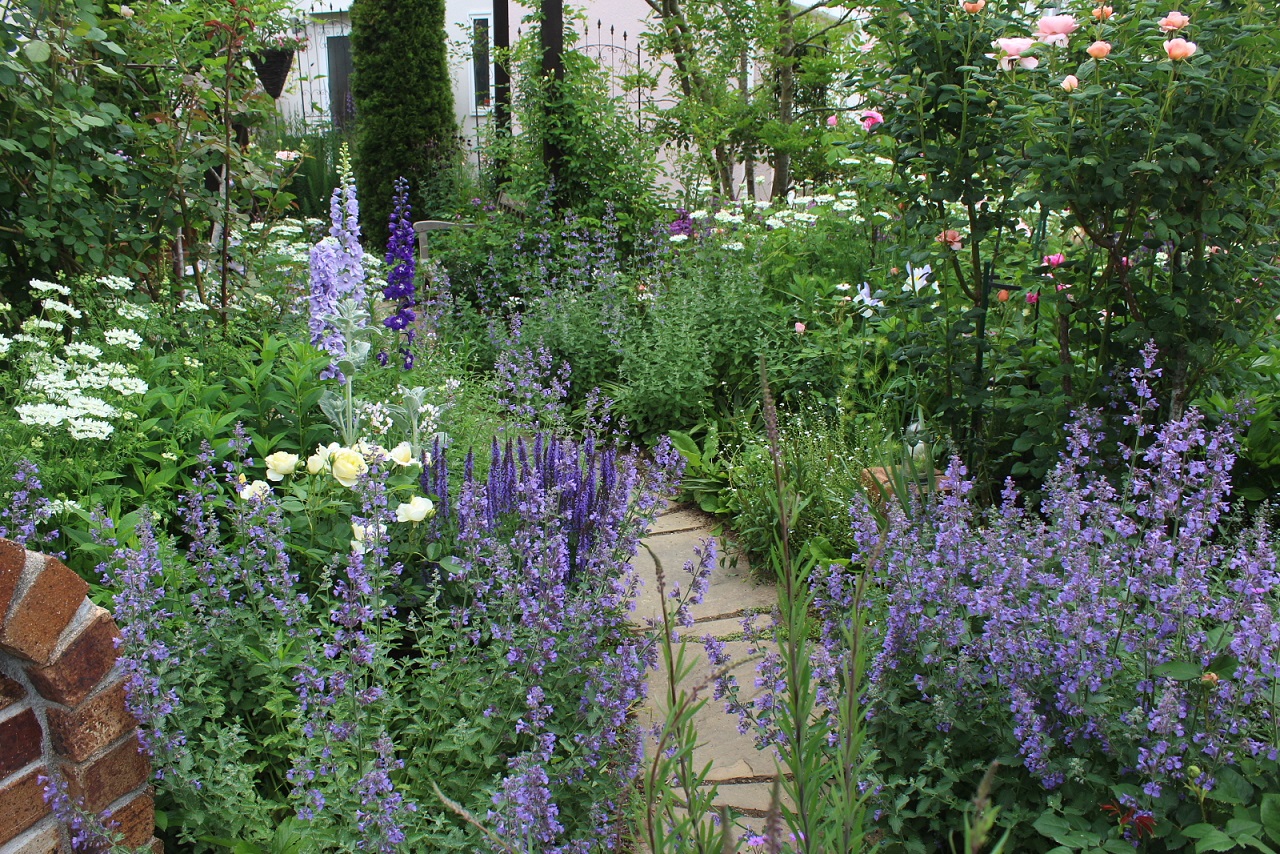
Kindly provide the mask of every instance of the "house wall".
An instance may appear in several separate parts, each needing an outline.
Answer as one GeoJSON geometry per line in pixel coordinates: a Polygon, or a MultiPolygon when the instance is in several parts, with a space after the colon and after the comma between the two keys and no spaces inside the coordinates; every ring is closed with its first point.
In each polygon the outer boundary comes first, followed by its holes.
{"type": "MultiPolygon", "coordinates": [[[[330,69],[328,39],[349,36],[351,0],[295,0],[297,12],[307,18],[308,47],[297,55],[286,89],[278,103],[287,122],[296,127],[325,128],[342,119],[343,105],[332,105],[329,91],[339,82],[340,70],[330,69]]],[[[658,65],[642,46],[640,36],[648,27],[651,12],[645,0],[588,0],[573,5],[573,25],[578,34],[573,49],[582,51],[613,72],[616,81],[640,68],[653,71],[658,65]]],[[[493,0],[446,0],[447,37],[450,43],[450,65],[456,116],[462,143],[470,161],[475,162],[493,118],[490,109],[476,106],[470,34],[472,22],[478,15],[492,19],[493,0]]],[[[663,74],[654,89],[624,94],[620,82],[615,82],[613,94],[637,121],[637,134],[646,126],[642,115],[650,110],[674,104],[673,83],[663,74]]],[[[509,3],[509,43],[514,44],[530,27],[526,19],[535,12],[537,3],[509,3]]],[[[661,154],[663,183],[672,193],[680,191],[670,151],[661,154]]],[[[756,172],[765,179],[756,188],[758,195],[768,197],[771,172],[761,163],[756,172]]],[[[742,184],[741,166],[736,179],[742,184]]]]}

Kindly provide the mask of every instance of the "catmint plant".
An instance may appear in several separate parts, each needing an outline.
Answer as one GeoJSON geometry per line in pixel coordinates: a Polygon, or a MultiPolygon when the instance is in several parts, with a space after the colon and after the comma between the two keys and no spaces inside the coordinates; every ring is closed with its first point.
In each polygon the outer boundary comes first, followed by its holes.
{"type": "Polygon", "coordinates": [[[868,573],[886,606],[870,668],[871,735],[889,762],[877,765],[894,826],[907,834],[940,839],[957,803],[935,786],[942,777],[968,779],[973,786],[990,760],[1002,757],[994,791],[1018,792],[1017,803],[1004,796],[1016,850],[1045,850],[1073,831],[1098,841],[1146,830],[1173,843],[1194,827],[1213,829],[1254,799],[1255,787],[1276,790],[1278,744],[1275,731],[1280,619],[1273,591],[1280,578],[1266,516],[1247,528],[1227,530],[1236,437],[1231,420],[1211,428],[1195,409],[1157,429],[1152,425],[1154,353],[1147,350],[1145,367],[1132,372],[1135,395],[1124,423],[1135,439],[1110,445],[1097,412],[1080,412],[1069,427],[1067,447],[1035,511],[1010,482],[995,508],[978,508],[964,466],[953,461],[941,499],[878,509],[859,498],[852,509],[857,550],[850,566],[834,566],[820,575],[816,607],[824,622],[823,644],[837,651],[851,593],[868,573]],[[1122,822],[1097,807],[1120,798],[1122,822]]]}

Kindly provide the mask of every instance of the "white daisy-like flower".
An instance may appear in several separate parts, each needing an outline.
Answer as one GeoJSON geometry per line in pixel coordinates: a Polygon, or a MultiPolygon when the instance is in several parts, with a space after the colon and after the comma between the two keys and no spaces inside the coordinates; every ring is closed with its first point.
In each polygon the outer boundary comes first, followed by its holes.
{"type": "Polygon", "coordinates": [[[116,314],[124,320],[137,321],[144,321],[150,319],[150,313],[145,307],[136,305],[131,303],[120,303],[115,307],[116,314]]]}
{"type": "Polygon", "coordinates": [[[64,351],[67,357],[73,359],[77,358],[92,361],[96,361],[102,356],[102,350],[96,346],[80,342],[74,342],[65,346],[64,351]]]}
{"type": "Polygon", "coordinates": [[[96,419],[79,418],[68,420],[67,429],[72,438],[78,440],[91,439],[106,440],[110,436],[114,429],[110,423],[96,419]]]}

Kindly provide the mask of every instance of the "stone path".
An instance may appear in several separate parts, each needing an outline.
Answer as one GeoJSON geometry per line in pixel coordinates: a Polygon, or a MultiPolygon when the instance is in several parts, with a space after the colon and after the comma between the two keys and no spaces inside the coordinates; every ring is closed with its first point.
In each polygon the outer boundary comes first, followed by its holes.
{"type": "MultiPolygon", "coordinates": [[[[718,544],[719,564],[712,570],[709,589],[702,603],[691,608],[696,625],[681,635],[689,639],[687,655],[697,661],[690,687],[711,672],[699,639],[710,634],[726,642],[744,698],[760,693],[754,686],[756,660],[747,660],[749,643],[742,639],[742,619],[748,612],[767,612],[777,603],[775,585],[755,583],[745,559],[732,560],[718,544]]],[[[759,829],[768,808],[776,767],[772,752],[757,751],[752,734],[739,735],[736,716],[725,713],[724,702],[711,699],[695,718],[700,743],[694,751],[694,764],[700,768],[710,763],[708,782],[718,784],[717,804],[724,804],[748,817],[744,820],[759,829]]],[[[682,569],[703,541],[713,538],[714,519],[698,510],[674,506],[656,520],[634,563],[643,582],[634,617],[637,622],[661,618],[661,604],[654,558],[661,562],[668,588],[676,580],[687,589],[689,577],[682,569]]],[[[650,678],[648,699],[639,711],[638,722],[645,729],[665,721],[667,674],[659,671],[650,678]]]]}

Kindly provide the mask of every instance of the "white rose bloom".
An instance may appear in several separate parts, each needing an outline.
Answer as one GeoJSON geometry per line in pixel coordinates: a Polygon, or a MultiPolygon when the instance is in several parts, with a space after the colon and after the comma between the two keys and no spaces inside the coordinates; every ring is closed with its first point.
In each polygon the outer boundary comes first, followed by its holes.
{"type": "Polygon", "coordinates": [[[354,487],[360,476],[368,470],[368,465],[364,458],[358,451],[348,448],[341,448],[330,457],[331,470],[334,478],[344,486],[350,488],[354,487]]]}
{"type": "Polygon", "coordinates": [[[422,496],[416,496],[409,502],[399,504],[396,509],[396,519],[401,522],[420,522],[432,514],[434,510],[434,506],[430,499],[422,496]]]}
{"type": "Polygon", "coordinates": [[[269,484],[265,481],[261,480],[254,480],[254,481],[242,487],[239,491],[240,497],[245,500],[257,499],[261,499],[270,494],[271,489],[269,484]]]}
{"type": "Polygon", "coordinates": [[[291,475],[297,470],[299,463],[299,455],[280,451],[267,456],[264,461],[267,467],[267,479],[274,482],[282,481],[286,476],[291,475]]]}
{"type": "Polygon", "coordinates": [[[406,441],[399,444],[390,451],[390,457],[392,461],[401,466],[406,466],[418,464],[418,460],[414,458],[410,443],[406,441]]]}
{"type": "Polygon", "coordinates": [[[374,526],[368,526],[358,523],[352,523],[353,537],[351,544],[352,550],[358,554],[364,554],[366,550],[366,543],[376,545],[377,541],[386,536],[386,525],[379,523],[376,527],[376,533],[374,526]]]}
{"type": "Polygon", "coordinates": [[[309,474],[316,475],[326,470],[328,466],[328,456],[324,448],[322,448],[308,458],[307,463],[307,470],[309,474]]]}

